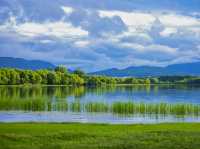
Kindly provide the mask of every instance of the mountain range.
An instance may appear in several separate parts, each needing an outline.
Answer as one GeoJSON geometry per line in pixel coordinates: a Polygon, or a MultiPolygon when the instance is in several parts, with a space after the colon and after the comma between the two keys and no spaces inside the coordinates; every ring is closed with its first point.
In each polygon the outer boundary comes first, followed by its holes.
{"type": "MultiPolygon", "coordinates": [[[[128,67],[124,69],[121,69],[113,68],[100,71],[89,73],[91,75],[101,75],[117,77],[132,77],[130,76],[138,77],[157,76],[164,76],[181,75],[185,75],[200,76],[200,62],[192,62],[194,63],[189,63],[175,64],[164,67],[144,66],[136,66],[128,67]]],[[[55,69],[53,68],[57,67],[49,62],[40,60],[27,60],[22,58],[4,57],[0,57],[0,68],[9,68],[28,69],[32,70],[47,69],[55,69]]]]}
{"type": "Polygon", "coordinates": [[[157,76],[164,76],[181,75],[185,75],[200,76],[200,62],[196,62],[192,63],[189,63],[175,64],[164,67],[143,66],[131,67],[130,67],[123,69],[119,69],[115,68],[109,69],[104,70],[91,73],[89,74],[94,75],[101,75],[117,77],[124,77],[133,76],[138,77],[157,76]]]}
{"type": "Polygon", "coordinates": [[[34,70],[45,69],[54,69],[55,67],[56,66],[48,62],[39,60],[28,60],[21,58],[4,57],[0,57],[0,68],[9,68],[26,69],[34,70]]]}

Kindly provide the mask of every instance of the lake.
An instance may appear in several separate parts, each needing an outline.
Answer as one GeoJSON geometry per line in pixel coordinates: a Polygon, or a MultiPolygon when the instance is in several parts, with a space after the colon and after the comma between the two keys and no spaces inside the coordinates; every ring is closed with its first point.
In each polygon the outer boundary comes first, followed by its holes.
{"type": "Polygon", "coordinates": [[[174,122],[200,122],[200,87],[196,86],[170,85],[148,86],[137,85],[139,86],[116,86],[94,87],[77,87],[55,86],[0,86],[0,122],[59,122],[106,123],[118,124],[141,123],[151,123],[174,122]]]}

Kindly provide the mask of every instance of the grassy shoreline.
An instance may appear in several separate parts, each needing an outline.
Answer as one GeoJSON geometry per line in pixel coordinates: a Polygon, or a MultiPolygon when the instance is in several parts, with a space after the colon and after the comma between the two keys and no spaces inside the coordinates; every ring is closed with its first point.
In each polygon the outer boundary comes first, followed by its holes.
{"type": "Polygon", "coordinates": [[[85,148],[90,149],[99,149],[103,148],[112,149],[177,149],[199,149],[200,143],[200,123],[174,123],[152,124],[117,125],[105,124],[91,124],[69,123],[0,123],[0,149],[39,149],[43,148],[48,149],[81,149],[85,148]]]}

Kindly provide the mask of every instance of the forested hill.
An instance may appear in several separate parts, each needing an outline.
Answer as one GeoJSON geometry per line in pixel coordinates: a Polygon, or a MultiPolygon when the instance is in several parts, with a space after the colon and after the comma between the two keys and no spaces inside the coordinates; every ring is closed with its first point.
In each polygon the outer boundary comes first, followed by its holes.
{"type": "Polygon", "coordinates": [[[4,57],[0,57],[0,68],[9,68],[26,69],[34,70],[45,69],[54,69],[55,67],[54,65],[48,62],[39,60],[28,60],[20,58],[4,57]]]}
{"type": "Polygon", "coordinates": [[[0,71],[0,85],[26,85],[33,84],[54,85],[70,85],[77,86],[84,85],[88,86],[117,85],[136,85],[140,84],[141,85],[162,84],[178,84],[199,85],[200,83],[200,77],[188,76],[172,76],[152,77],[136,78],[132,77],[122,78],[112,77],[100,76],[96,76],[88,75],[84,72],[80,70],[79,69],[72,72],[69,72],[66,67],[62,66],[58,66],[54,69],[49,70],[45,69],[35,70],[36,71],[31,70],[27,70],[8,68],[1,68],[0,71]]]}
{"type": "Polygon", "coordinates": [[[148,66],[134,67],[130,67],[123,69],[115,69],[117,68],[109,69],[92,73],[89,74],[96,75],[102,75],[118,77],[125,77],[132,76],[137,77],[160,76],[182,76],[186,75],[195,76],[200,76],[200,62],[196,62],[194,63],[190,63],[178,64],[170,65],[166,67],[156,67],[148,66]]]}
{"type": "MultiPolygon", "coordinates": [[[[200,76],[200,62],[196,62],[194,63],[187,63],[170,65],[166,67],[160,67],[146,66],[134,67],[130,67],[123,69],[119,69],[113,68],[115,69],[109,69],[88,74],[95,75],[102,75],[116,77],[147,77],[152,76],[150,77],[167,76],[200,76]]],[[[4,57],[0,57],[0,68],[9,68],[22,69],[27,70],[27,69],[31,70],[50,69],[55,69],[56,66],[48,62],[39,60],[28,60],[20,58],[4,57]]]]}

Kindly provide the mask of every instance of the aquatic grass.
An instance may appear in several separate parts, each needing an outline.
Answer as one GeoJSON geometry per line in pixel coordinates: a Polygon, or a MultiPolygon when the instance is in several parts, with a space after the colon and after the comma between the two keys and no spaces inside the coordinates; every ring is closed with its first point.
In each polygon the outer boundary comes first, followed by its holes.
{"type": "Polygon", "coordinates": [[[81,112],[82,111],[82,107],[80,102],[74,102],[70,103],[70,111],[75,112],[81,112]]]}
{"type": "Polygon", "coordinates": [[[52,106],[52,111],[68,111],[68,103],[66,102],[56,102],[58,103],[54,103],[52,106]]]}
{"type": "Polygon", "coordinates": [[[95,102],[90,102],[88,103],[87,103],[84,105],[85,109],[83,109],[87,112],[108,112],[109,110],[109,105],[105,103],[95,102]]]}
{"type": "Polygon", "coordinates": [[[130,101],[126,102],[115,102],[111,103],[99,102],[93,102],[81,103],[80,101],[68,102],[65,100],[56,100],[52,101],[47,98],[35,98],[37,99],[31,98],[33,99],[0,99],[0,111],[55,111],[59,111],[63,112],[67,111],[74,112],[98,112],[111,113],[121,115],[134,115],[149,116],[154,115],[167,116],[184,117],[188,116],[195,117],[199,117],[200,115],[200,104],[182,103],[154,103],[134,102],[130,101]]]}
{"type": "Polygon", "coordinates": [[[8,99],[1,99],[0,102],[0,110],[17,110],[32,111],[44,111],[46,109],[45,106],[45,100],[37,99],[20,100],[16,99],[6,100],[8,99]]]}
{"type": "Polygon", "coordinates": [[[180,116],[199,116],[200,112],[200,105],[198,104],[177,103],[172,104],[170,103],[146,103],[140,102],[142,103],[126,102],[116,102],[111,105],[111,111],[115,114],[130,114],[149,115],[161,115],[165,116],[169,115],[180,116]]]}
{"type": "Polygon", "coordinates": [[[30,100],[24,100],[26,101],[22,102],[22,106],[25,110],[26,111],[44,111],[45,109],[45,101],[41,99],[32,99],[30,100]]]}
{"type": "Polygon", "coordinates": [[[36,98],[37,99],[0,99],[0,110],[3,111],[3,110],[8,111],[53,111],[51,110],[59,111],[69,108],[65,105],[67,105],[67,103],[56,103],[54,104],[50,101],[49,100],[44,98],[40,99],[36,98]]]}
{"type": "Polygon", "coordinates": [[[114,113],[119,113],[120,114],[121,113],[126,114],[127,112],[127,114],[131,113],[134,114],[136,112],[137,106],[135,103],[131,102],[114,102],[111,106],[111,111],[114,113]]]}

